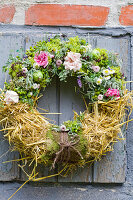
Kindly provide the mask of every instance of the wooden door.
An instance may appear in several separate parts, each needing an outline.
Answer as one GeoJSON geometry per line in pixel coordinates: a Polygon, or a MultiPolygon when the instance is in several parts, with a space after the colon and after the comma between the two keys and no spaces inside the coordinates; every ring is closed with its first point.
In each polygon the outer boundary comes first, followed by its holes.
{"type": "MultiPolygon", "coordinates": [[[[116,143],[114,148],[114,152],[110,153],[103,157],[100,162],[96,162],[90,167],[87,166],[83,168],[80,168],[72,174],[66,178],[60,177],[55,177],[44,180],[47,182],[83,182],[90,183],[94,182],[111,183],[123,183],[125,180],[126,158],[126,153],[125,149],[126,139],[125,141],[116,143]]],[[[74,85],[74,81],[71,77],[67,83],[60,82],[55,78],[50,86],[43,92],[43,96],[40,100],[38,106],[47,110],[54,113],[60,112],[63,115],[53,115],[47,116],[55,123],[59,125],[64,121],[73,119],[73,109],[77,112],[84,111],[85,107],[83,100],[80,94],[75,93],[74,85]]],[[[31,34],[27,33],[19,35],[12,34],[0,36],[0,55],[1,59],[0,66],[0,87],[3,87],[5,78],[5,76],[2,72],[2,67],[7,60],[8,56],[11,50],[16,55],[17,51],[21,46],[25,49],[29,48],[32,44],[32,47],[36,42],[45,38],[45,35],[40,33],[35,33],[31,34]]],[[[80,37],[84,37],[88,40],[89,39],[92,46],[93,47],[105,48],[109,50],[114,51],[118,53],[122,59],[123,67],[123,71],[126,75],[129,81],[130,79],[130,60],[129,56],[130,48],[129,37],[120,37],[103,36],[99,34],[90,34],[88,38],[88,34],[80,35],[80,37]]],[[[15,179],[25,180],[26,178],[22,171],[17,167],[17,163],[14,162],[10,163],[0,164],[0,180],[4,181],[5,180],[9,181],[15,179]]],[[[1,133],[0,148],[0,156],[8,150],[8,144],[3,138],[1,133]]],[[[42,167],[44,166],[39,166],[42,177],[52,173],[56,173],[58,169],[52,172],[47,168],[42,167]]],[[[2,157],[1,161],[10,159],[14,159],[19,154],[13,153],[7,153],[6,157],[2,157]]],[[[72,33],[68,35],[74,36],[72,33]]],[[[126,132],[123,130],[124,134],[126,132]]]]}

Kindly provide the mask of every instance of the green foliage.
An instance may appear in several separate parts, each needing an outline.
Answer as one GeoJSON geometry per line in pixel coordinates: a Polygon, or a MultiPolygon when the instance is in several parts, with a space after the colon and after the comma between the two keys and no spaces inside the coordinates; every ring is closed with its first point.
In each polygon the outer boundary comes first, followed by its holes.
{"type": "Polygon", "coordinates": [[[69,131],[68,133],[74,135],[75,134],[79,134],[80,133],[82,129],[82,125],[80,121],[78,120],[69,121],[71,120],[64,122],[64,124],[69,131]]]}
{"type": "Polygon", "coordinates": [[[65,48],[69,51],[70,51],[78,53],[83,53],[84,48],[83,45],[86,45],[86,41],[82,39],[78,39],[80,38],[77,36],[76,37],[70,38],[69,38],[68,42],[65,43],[65,48]]]}
{"type": "Polygon", "coordinates": [[[7,64],[2,68],[5,73],[8,69],[11,79],[10,83],[5,83],[6,89],[16,91],[19,95],[19,99],[23,102],[27,102],[33,105],[34,100],[36,95],[38,95],[41,88],[46,88],[48,84],[50,84],[53,77],[58,76],[60,80],[66,82],[68,77],[72,77],[78,80],[78,84],[76,86],[76,91],[80,91],[83,96],[88,99],[92,102],[97,101],[99,95],[103,95],[103,101],[107,101],[110,99],[105,96],[105,94],[109,88],[119,89],[120,94],[123,94],[123,79],[121,71],[121,64],[118,57],[115,53],[111,53],[104,49],[96,48],[91,50],[91,46],[84,39],[80,39],[78,36],[63,40],[61,40],[60,36],[56,36],[52,38],[47,38],[43,41],[39,41],[36,45],[27,49],[25,55],[20,51],[18,55],[14,58],[11,54],[9,57],[7,64]],[[48,62],[46,66],[42,66],[37,64],[35,60],[35,55],[41,55],[41,52],[47,53],[48,62]],[[71,50],[74,58],[69,58],[68,66],[65,66],[64,62],[66,57],[71,50]],[[100,70],[95,71],[92,66],[98,66],[100,70]],[[104,70],[108,70],[109,72],[108,76],[104,74],[104,70]],[[97,82],[99,78],[102,80],[99,85],[97,82]],[[80,55],[80,58],[77,60],[76,55],[80,55]],[[79,64],[80,66],[78,69],[76,68],[79,64]],[[57,61],[61,62],[57,65],[57,61]],[[110,72],[113,70],[113,73],[110,72]]]}
{"type": "Polygon", "coordinates": [[[93,58],[96,63],[96,65],[100,66],[101,67],[106,67],[109,63],[107,50],[105,49],[103,49],[97,48],[92,51],[93,58]]]}

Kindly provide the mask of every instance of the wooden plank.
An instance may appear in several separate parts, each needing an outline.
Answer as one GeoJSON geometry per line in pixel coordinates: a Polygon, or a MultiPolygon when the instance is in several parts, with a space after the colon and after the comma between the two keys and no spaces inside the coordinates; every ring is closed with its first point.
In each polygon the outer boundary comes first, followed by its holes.
{"type": "MultiPolygon", "coordinates": [[[[95,162],[94,165],[93,178],[93,182],[112,183],[121,183],[125,182],[126,159],[126,154],[125,147],[126,141],[120,141],[114,145],[114,152],[109,153],[105,156],[104,156],[100,162],[95,162]]],[[[122,71],[126,74],[127,78],[127,80],[130,80],[130,75],[129,56],[129,49],[130,51],[129,44],[129,40],[127,37],[123,38],[113,38],[106,36],[94,36],[91,38],[92,46],[94,47],[105,48],[112,51],[119,53],[119,54],[122,59],[122,64],[123,68],[122,71]]],[[[125,135],[125,130],[123,130],[123,135],[125,135]]]]}
{"type": "MultiPolygon", "coordinates": [[[[131,74],[130,72],[131,76],[131,81],[133,81],[133,36],[131,38],[131,74]]],[[[133,90],[133,82],[130,84],[130,85],[131,88],[129,89],[133,90]]]]}
{"type": "Polygon", "coordinates": [[[121,65],[122,63],[122,71],[124,74],[128,79],[130,78],[129,73],[130,75],[130,66],[128,69],[129,63],[129,57],[128,55],[130,50],[129,47],[130,49],[129,45],[130,47],[129,41],[129,37],[124,37],[120,38],[108,36],[90,36],[90,42],[93,48],[104,48],[112,52],[120,54],[119,55],[121,61],[122,61],[121,65]]]}
{"type": "MultiPolygon", "coordinates": [[[[125,182],[126,170],[126,140],[122,141],[118,141],[118,143],[115,143],[114,147],[114,151],[112,152],[108,152],[107,155],[102,157],[101,161],[97,162],[94,163],[94,167],[93,182],[100,183],[123,183],[125,182]]],[[[124,138],[126,134],[126,130],[124,130],[125,126],[123,129],[123,134],[124,138]]]]}
{"type": "MultiPolygon", "coordinates": [[[[73,111],[75,111],[79,113],[81,110],[81,112],[85,110],[85,107],[84,102],[81,96],[82,95],[77,92],[75,94],[75,90],[74,86],[78,83],[72,79],[74,78],[69,78],[66,83],[62,82],[60,84],[60,111],[62,114],[63,115],[59,116],[59,125],[60,125],[64,122],[62,121],[72,120],[73,118],[73,111]]],[[[75,171],[67,177],[64,178],[59,176],[58,178],[58,182],[91,182],[92,180],[92,167],[89,168],[87,165],[86,167],[77,169],[77,171],[75,171]]]]}
{"type": "MultiPolygon", "coordinates": [[[[46,110],[50,113],[56,113],[58,112],[57,99],[58,93],[57,95],[56,78],[54,78],[51,84],[47,87],[45,91],[42,90],[41,93],[43,96],[39,99],[38,106],[38,107],[46,110]]],[[[27,49],[31,46],[34,46],[37,41],[44,40],[42,39],[46,36],[45,35],[37,34],[33,35],[27,35],[26,38],[26,45],[25,49],[27,49]]],[[[39,176],[36,178],[41,177],[47,176],[53,174],[54,174],[57,172],[54,170],[51,171],[48,167],[44,167],[43,164],[37,167],[37,171],[39,172],[39,176]]],[[[46,115],[44,116],[53,121],[51,121],[49,122],[56,124],[58,121],[58,115],[54,115],[56,114],[52,115],[46,115]]],[[[55,182],[57,181],[57,177],[51,177],[53,178],[45,179],[44,178],[44,182],[55,182]]],[[[27,176],[21,171],[21,180],[27,180],[27,176]]],[[[28,168],[27,166],[26,170],[30,175],[31,169],[32,168],[28,168]]],[[[42,111],[44,110],[39,109],[40,112],[44,112],[46,111],[42,111]]]]}
{"type": "MultiPolygon", "coordinates": [[[[1,132],[0,133],[0,181],[10,181],[18,178],[19,176],[19,169],[16,162],[3,163],[1,162],[7,161],[14,160],[18,158],[19,157],[18,153],[13,152],[9,152],[2,157],[1,156],[8,151],[9,147],[9,145],[7,141],[6,142],[1,132]]],[[[2,66],[6,64],[8,58],[10,53],[15,56],[17,55],[17,50],[24,47],[24,40],[22,36],[20,35],[16,35],[16,34],[14,35],[1,35],[0,38],[0,88],[3,88],[5,79],[6,77],[4,73],[2,73],[2,66]]]]}

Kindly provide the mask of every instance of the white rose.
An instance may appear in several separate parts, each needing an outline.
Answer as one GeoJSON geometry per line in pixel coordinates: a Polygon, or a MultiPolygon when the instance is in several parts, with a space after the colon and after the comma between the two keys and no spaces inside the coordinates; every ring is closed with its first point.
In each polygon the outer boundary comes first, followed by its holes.
{"type": "Polygon", "coordinates": [[[4,102],[5,100],[6,104],[13,103],[18,103],[19,101],[19,96],[16,92],[8,90],[6,92],[4,102]]]}

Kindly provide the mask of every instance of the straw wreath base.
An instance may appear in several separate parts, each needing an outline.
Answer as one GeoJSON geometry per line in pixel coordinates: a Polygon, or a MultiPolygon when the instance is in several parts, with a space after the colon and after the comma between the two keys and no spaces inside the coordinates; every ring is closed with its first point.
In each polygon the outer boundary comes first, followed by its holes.
{"type": "MultiPolygon", "coordinates": [[[[132,98],[132,92],[128,92],[126,91],[124,96],[117,100],[113,100],[108,102],[97,102],[93,105],[91,114],[87,109],[84,113],[84,117],[81,121],[82,125],[82,132],[83,142],[81,146],[78,138],[74,140],[74,144],[70,141],[69,137],[65,136],[66,144],[61,146],[60,141],[59,143],[61,134],[54,132],[55,131],[50,132],[52,125],[49,121],[38,112],[36,108],[32,109],[29,105],[21,103],[9,105],[5,105],[2,107],[0,107],[0,122],[3,128],[5,138],[8,140],[12,151],[18,151],[21,156],[21,160],[25,160],[28,165],[34,164],[34,172],[35,172],[37,165],[41,163],[46,166],[47,165],[52,167],[56,164],[61,163],[62,165],[66,165],[69,170],[76,166],[83,166],[87,163],[91,163],[93,161],[97,161],[101,159],[102,155],[104,155],[109,151],[113,151],[113,147],[114,143],[120,140],[124,139],[121,130],[122,125],[127,123],[123,121],[126,119],[126,111],[128,107],[131,107],[129,115],[132,110],[133,105],[132,98]],[[70,156],[69,160],[62,160],[61,157],[65,154],[70,156]],[[83,148],[87,149],[84,155],[82,154],[83,148]],[[62,147],[64,149],[61,151],[62,147]],[[60,156],[56,155],[60,154],[60,156]]],[[[78,117],[78,114],[75,113],[74,119],[78,117]]],[[[127,122],[129,121],[127,118],[127,122]]],[[[28,175],[29,177],[32,175],[28,175]]]]}

